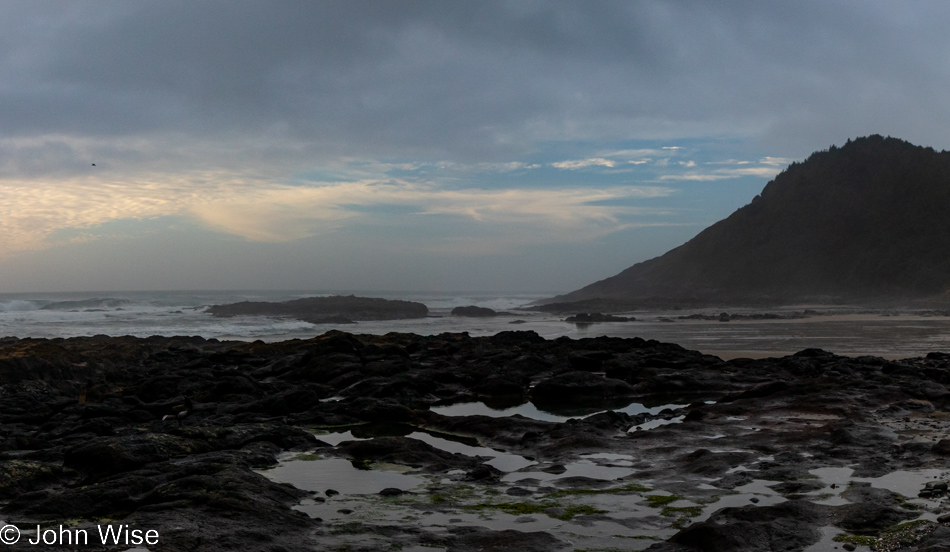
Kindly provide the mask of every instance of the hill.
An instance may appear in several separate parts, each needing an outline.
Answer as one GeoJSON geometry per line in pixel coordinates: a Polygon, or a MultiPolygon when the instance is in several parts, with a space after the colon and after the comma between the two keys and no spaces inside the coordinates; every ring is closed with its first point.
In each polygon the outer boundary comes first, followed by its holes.
{"type": "Polygon", "coordinates": [[[805,301],[903,300],[937,296],[950,291],[950,152],[938,152],[897,139],[875,135],[812,154],[806,161],[790,165],[747,205],[701,232],[693,239],[659,257],[632,266],[621,273],[568,294],[550,299],[548,303],[569,302],[644,304],[773,303],[805,301]]]}

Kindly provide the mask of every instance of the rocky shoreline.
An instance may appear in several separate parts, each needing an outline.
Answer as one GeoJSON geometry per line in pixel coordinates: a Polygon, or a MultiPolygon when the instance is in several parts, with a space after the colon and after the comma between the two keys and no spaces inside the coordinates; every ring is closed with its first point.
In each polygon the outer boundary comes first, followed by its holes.
{"type": "MultiPolygon", "coordinates": [[[[726,360],[652,340],[610,338],[545,340],[532,332],[503,332],[491,337],[348,334],[334,331],[312,339],[265,344],[185,338],[96,337],[64,339],[0,339],[0,519],[20,527],[23,538],[12,549],[27,548],[35,526],[91,529],[104,523],[160,532],[160,543],[149,550],[641,550],[663,551],[724,550],[946,550],[950,545],[950,529],[941,522],[950,510],[941,483],[950,468],[950,355],[941,353],[897,361],[871,357],[845,358],[812,348],[782,359],[726,360]],[[364,491],[346,488],[345,470],[356,470],[364,491]]],[[[79,549],[107,549],[93,542],[79,549]]]]}

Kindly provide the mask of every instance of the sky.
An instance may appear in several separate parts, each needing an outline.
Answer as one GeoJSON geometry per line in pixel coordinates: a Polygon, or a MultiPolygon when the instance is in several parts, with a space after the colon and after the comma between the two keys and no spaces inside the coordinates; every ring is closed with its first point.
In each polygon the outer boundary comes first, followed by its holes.
{"type": "Polygon", "coordinates": [[[0,293],[52,291],[232,289],[443,291],[571,291],[670,250],[747,203],[789,163],[859,136],[886,134],[939,150],[950,149],[950,34],[950,3],[808,0],[800,2],[724,1],[377,1],[25,0],[0,2],[0,293]]]}

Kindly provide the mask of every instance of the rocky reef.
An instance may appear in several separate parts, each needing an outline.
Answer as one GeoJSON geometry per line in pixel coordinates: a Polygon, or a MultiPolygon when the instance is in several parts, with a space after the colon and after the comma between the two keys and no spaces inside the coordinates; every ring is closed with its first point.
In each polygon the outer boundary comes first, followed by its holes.
{"type": "Polygon", "coordinates": [[[499,315],[499,313],[490,308],[474,306],[470,305],[471,306],[461,306],[453,308],[450,314],[454,316],[471,317],[494,317],[499,315]]]}
{"type": "Polygon", "coordinates": [[[505,311],[495,311],[494,309],[470,305],[468,306],[461,306],[453,308],[450,314],[454,316],[464,317],[483,318],[501,316],[514,316],[513,313],[505,311]]]}
{"type": "MultiPolygon", "coordinates": [[[[151,550],[492,550],[651,550],[655,552],[807,550],[946,550],[950,544],[946,476],[950,467],[950,355],[938,353],[899,361],[870,357],[848,358],[812,348],[784,358],[723,360],[674,345],[639,339],[602,338],[545,340],[533,332],[507,332],[476,338],[464,334],[371,336],[333,331],[312,339],[269,343],[220,342],[198,338],[146,338],[0,339],[0,519],[21,528],[22,538],[12,549],[29,548],[35,527],[91,531],[103,523],[159,532],[161,541],[151,550]]],[[[92,542],[82,550],[107,549],[92,542]]]]}
{"type": "Polygon", "coordinates": [[[358,321],[424,318],[429,314],[425,304],[408,301],[350,296],[311,297],[281,302],[253,302],[249,301],[208,307],[208,312],[215,316],[226,317],[254,315],[259,316],[273,316],[294,318],[316,324],[330,323],[337,324],[358,321]]]}
{"type": "Polygon", "coordinates": [[[637,320],[633,317],[626,317],[600,313],[579,313],[568,317],[563,321],[584,324],[607,322],[628,322],[637,320]]]}

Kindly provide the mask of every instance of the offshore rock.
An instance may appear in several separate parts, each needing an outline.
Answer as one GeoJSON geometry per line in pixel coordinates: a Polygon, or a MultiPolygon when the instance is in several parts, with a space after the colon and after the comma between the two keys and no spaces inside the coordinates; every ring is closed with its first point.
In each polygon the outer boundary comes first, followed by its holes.
{"type": "Polygon", "coordinates": [[[349,323],[353,321],[384,320],[423,318],[427,316],[428,310],[426,306],[416,302],[349,296],[311,297],[282,302],[253,302],[247,301],[238,303],[210,306],[207,311],[215,316],[228,317],[247,315],[290,317],[315,323],[349,323]]]}
{"type": "Polygon", "coordinates": [[[627,322],[637,320],[633,317],[625,317],[599,313],[580,313],[568,317],[563,320],[566,322],[571,322],[585,324],[591,323],[612,322],[627,322]]]}
{"type": "Polygon", "coordinates": [[[490,308],[474,306],[461,306],[452,308],[451,315],[465,317],[494,317],[499,315],[499,313],[490,308]]]}

